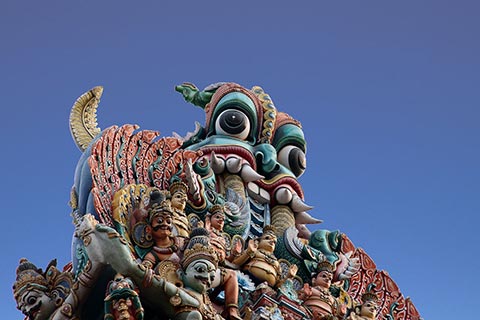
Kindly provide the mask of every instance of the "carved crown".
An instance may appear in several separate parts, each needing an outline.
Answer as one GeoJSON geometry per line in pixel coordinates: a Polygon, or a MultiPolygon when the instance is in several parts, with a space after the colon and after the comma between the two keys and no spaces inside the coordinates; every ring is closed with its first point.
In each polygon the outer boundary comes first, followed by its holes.
{"type": "Polygon", "coordinates": [[[154,216],[156,216],[161,214],[164,215],[173,215],[173,210],[172,208],[169,200],[164,200],[158,203],[153,203],[148,210],[148,219],[150,223],[154,216]]]}
{"type": "Polygon", "coordinates": [[[219,205],[217,204],[212,206],[207,214],[207,215],[212,216],[218,213],[224,215],[225,215],[224,208],[222,205],[219,205]]]}
{"type": "Polygon", "coordinates": [[[186,194],[188,190],[188,185],[181,181],[176,181],[172,183],[171,183],[169,187],[169,191],[171,195],[176,194],[174,193],[180,192],[186,194]]]}
{"type": "Polygon", "coordinates": [[[263,235],[271,234],[272,235],[276,235],[276,231],[277,231],[275,227],[272,225],[266,225],[265,227],[264,225],[263,231],[263,235]]]}
{"type": "Polygon", "coordinates": [[[48,282],[43,274],[42,269],[37,268],[35,265],[24,258],[22,258],[19,263],[19,265],[16,270],[16,280],[13,286],[14,298],[17,299],[27,288],[31,287],[35,287],[43,291],[48,291],[48,282]]]}
{"type": "Polygon", "coordinates": [[[379,299],[377,295],[374,292],[368,291],[363,294],[362,294],[361,298],[363,303],[366,303],[368,301],[372,301],[376,303],[380,300],[379,299]]]}
{"type": "Polygon", "coordinates": [[[327,271],[333,273],[334,271],[334,266],[329,261],[325,260],[326,261],[319,262],[317,266],[317,271],[318,273],[323,271],[327,271]]]}
{"type": "Polygon", "coordinates": [[[190,239],[184,252],[183,257],[181,261],[181,265],[184,270],[187,266],[194,261],[199,259],[203,259],[212,262],[217,268],[218,262],[217,254],[215,250],[210,244],[210,240],[209,233],[206,229],[202,228],[195,228],[190,235],[190,239]]]}

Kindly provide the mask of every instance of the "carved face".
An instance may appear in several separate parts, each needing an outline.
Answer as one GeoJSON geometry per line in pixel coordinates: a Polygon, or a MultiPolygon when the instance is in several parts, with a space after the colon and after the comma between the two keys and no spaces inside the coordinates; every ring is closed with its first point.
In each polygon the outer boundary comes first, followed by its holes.
{"type": "Polygon", "coordinates": [[[191,262],[183,272],[182,278],[185,286],[194,290],[200,293],[205,293],[209,289],[210,289],[215,276],[216,269],[215,265],[211,262],[207,260],[201,259],[191,262]]]}
{"type": "Polygon", "coordinates": [[[320,271],[314,279],[313,284],[322,288],[327,289],[331,286],[331,282],[333,277],[333,275],[331,272],[327,271],[320,271]]]}
{"type": "Polygon", "coordinates": [[[211,227],[217,230],[223,230],[225,217],[224,216],[224,215],[220,213],[216,213],[210,217],[211,225],[211,227]]]}
{"type": "Polygon", "coordinates": [[[182,211],[185,209],[187,200],[187,196],[185,193],[181,192],[177,192],[173,194],[171,200],[171,206],[176,209],[182,211]]]}
{"type": "Polygon", "coordinates": [[[128,298],[126,299],[120,299],[113,302],[113,311],[114,319],[121,320],[135,320],[135,317],[131,314],[134,314],[134,311],[132,307],[133,305],[132,300],[128,298]]]}
{"type": "MultiPolygon", "coordinates": [[[[238,85],[230,83],[218,89],[205,109],[207,117],[204,131],[188,143],[187,150],[200,150],[204,155],[197,161],[195,169],[202,177],[210,193],[205,197],[211,204],[215,203],[217,190],[235,190],[245,200],[254,200],[269,207],[272,212],[277,205],[281,205],[280,210],[289,210],[289,224],[294,225],[299,212],[299,222],[304,223],[305,212],[310,207],[303,202],[303,191],[297,179],[306,170],[306,144],[303,132],[299,123],[284,113],[278,113],[270,100],[255,90],[248,90],[238,85]],[[227,180],[222,179],[224,175],[237,177],[227,180]],[[212,171],[204,170],[205,167],[210,167],[212,171]]],[[[226,228],[230,234],[243,234],[250,224],[248,212],[238,215],[226,211],[226,228]]],[[[228,199],[228,194],[222,194],[228,199]]],[[[239,202],[234,202],[240,207],[239,202]]]]}
{"type": "Polygon", "coordinates": [[[44,291],[38,289],[30,288],[18,298],[17,302],[18,304],[17,308],[22,311],[23,314],[26,315],[28,320],[47,320],[56,308],[55,303],[44,291]]]}
{"type": "Polygon", "coordinates": [[[258,248],[266,251],[270,253],[273,253],[275,249],[275,246],[277,241],[277,237],[271,233],[266,233],[260,237],[258,245],[258,248]]]}
{"type": "Polygon", "coordinates": [[[172,232],[173,224],[172,217],[168,214],[158,214],[153,217],[153,218],[151,222],[152,234],[153,238],[156,239],[165,237],[170,236],[172,232]]]}
{"type": "Polygon", "coordinates": [[[369,319],[375,319],[377,311],[377,305],[372,301],[367,301],[361,305],[360,315],[369,319]]]}

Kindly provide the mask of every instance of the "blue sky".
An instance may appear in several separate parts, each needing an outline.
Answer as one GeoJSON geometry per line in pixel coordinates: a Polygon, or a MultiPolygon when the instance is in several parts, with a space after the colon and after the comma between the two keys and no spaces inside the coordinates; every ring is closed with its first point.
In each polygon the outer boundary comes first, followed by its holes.
{"type": "Polygon", "coordinates": [[[159,1],[81,1],[45,1],[3,1],[0,12],[0,92],[2,108],[1,167],[3,171],[1,189],[3,229],[0,235],[5,257],[0,260],[0,303],[3,319],[22,319],[21,313],[16,310],[11,288],[19,258],[26,257],[43,269],[55,257],[61,267],[70,260],[70,243],[73,230],[68,202],[76,162],[80,155],[69,133],[68,119],[71,106],[79,95],[97,85],[105,86],[98,114],[100,128],[134,122],[144,129],[160,130],[167,137],[174,131],[182,135],[194,129],[194,121],[205,122],[203,111],[185,103],[180,95],[173,90],[174,86],[188,80],[202,87],[218,81],[233,81],[248,87],[260,85],[269,93],[278,109],[288,113],[302,122],[308,143],[306,173],[300,178],[307,202],[315,207],[311,212],[325,222],[319,227],[346,233],[356,246],[361,247],[373,258],[379,269],[387,270],[406,297],[410,296],[424,319],[470,318],[476,314],[480,266],[477,231],[480,209],[480,79],[479,5],[474,1],[363,1],[243,2],[213,1],[192,3],[164,4],[159,1]]]}

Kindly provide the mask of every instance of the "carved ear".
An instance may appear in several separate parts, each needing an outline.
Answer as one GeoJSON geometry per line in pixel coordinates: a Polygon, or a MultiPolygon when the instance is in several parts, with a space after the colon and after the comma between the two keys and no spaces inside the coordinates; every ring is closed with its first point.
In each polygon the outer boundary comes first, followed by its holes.
{"type": "Polygon", "coordinates": [[[182,280],[183,280],[184,272],[182,268],[178,268],[176,271],[178,277],[182,280]]]}
{"type": "Polygon", "coordinates": [[[211,230],[211,216],[206,216],[205,219],[205,229],[210,230],[211,230]]]}

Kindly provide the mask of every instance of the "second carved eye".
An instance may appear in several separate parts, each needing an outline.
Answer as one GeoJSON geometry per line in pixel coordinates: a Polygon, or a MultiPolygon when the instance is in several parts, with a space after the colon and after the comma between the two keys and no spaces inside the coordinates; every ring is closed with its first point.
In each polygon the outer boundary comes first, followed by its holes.
{"type": "Polygon", "coordinates": [[[292,171],[293,174],[298,177],[302,175],[306,168],[306,157],[304,152],[299,148],[295,146],[290,145],[284,147],[278,152],[277,157],[278,161],[283,165],[292,171]]]}
{"type": "Polygon", "coordinates": [[[216,120],[215,125],[216,134],[221,134],[231,136],[243,140],[247,139],[250,131],[250,122],[247,116],[242,112],[238,110],[234,109],[230,109],[224,111],[220,114],[216,120]]]}

